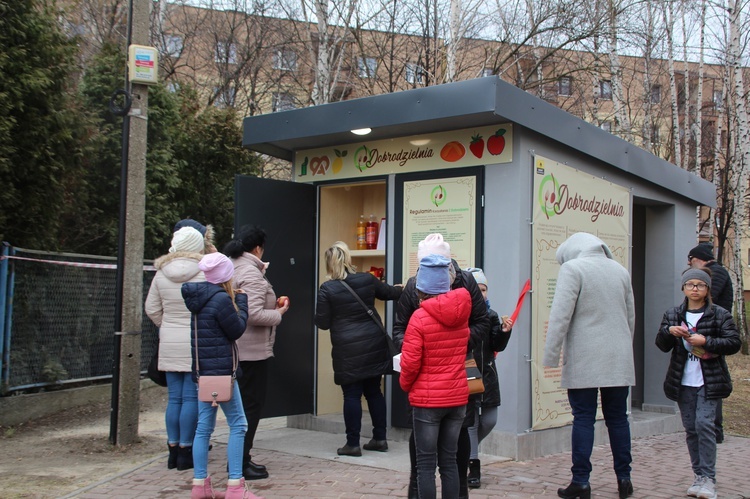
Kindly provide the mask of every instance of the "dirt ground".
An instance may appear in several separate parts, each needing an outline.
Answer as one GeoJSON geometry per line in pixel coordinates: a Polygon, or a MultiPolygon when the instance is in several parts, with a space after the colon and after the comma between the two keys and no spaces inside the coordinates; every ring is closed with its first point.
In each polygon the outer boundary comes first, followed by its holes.
{"type": "MultiPolygon", "coordinates": [[[[139,419],[140,443],[122,447],[115,447],[109,444],[109,401],[69,410],[49,417],[13,427],[0,427],[0,495],[7,499],[53,497],[63,496],[88,485],[130,469],[150,459],[166,454],[166,435],[164,429],[164,410],[166,406],[166,388],[156,387],[141,391],[141,411],[139,419]]],[[[727,358],[734,384],[734,394],[724,402],[725,430],[728,434],[750,436],[750,356],[738,354],[727,358]]]]}
{"type": "Polygon", "coordinates": [[[4,498],[46,498],[63,496],[88,485],[130,469],[150,459],[166,453],[166,434],[164,428],[164,411],[166,407],[167,389],[155,386],[142,390],[139,423],[140,443],[124,446],[112,446],[109,442],[109,401],[72,409],[41,419],[13,427],[0,427],[0,495],[4,498]]]}

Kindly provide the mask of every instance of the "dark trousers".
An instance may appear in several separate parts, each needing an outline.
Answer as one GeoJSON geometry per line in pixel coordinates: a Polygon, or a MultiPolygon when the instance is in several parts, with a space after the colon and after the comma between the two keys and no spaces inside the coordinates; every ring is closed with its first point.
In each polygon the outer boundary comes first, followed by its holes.
{"type": "Polygon", "coordinates": [[[627,412],[627,399],[629,392],[629,387],[612,387],[577,389],[568,389],[568,397],[574,418],[572,430],[572,482],[579,484],[588,484],[592,466],[590,461],[594,440],[594,425],[596,417],[598,392],[601,390],[602,410],[608,431],[615,472],[618,479],[630,479],[631,465],[631,438],[627,412]]]}
{"type": "MultiPolygon", "coordinates": [[[[471,445],[469,436],[468,427],[463,425],[459,433],[458,446],[456,458],[459,476],[459,498],[468,498],[468,486],[467,477],[470,459],[471,445]]],[[[411,475],[410,482],[416,484],[417,474],[416,453],[415,438],[412,430],[409,441],[409,449],[411,469],[411,475]]]]}
{"type": "Polygon", "coordinates": [[[245,466],[250,459],[250,452],[253,446],[254,439],[260,419],[261,412],[265,403],[267,391],[268,371],[268,360],[262,360],[260,361],[240,361],[240,367],[243,373],[237,380],[240,391],[245,416],[247,420],[248,428],[245,435],[243,451],[243,466],[245,466]]]}
{"type": "Polygon", "coordinates": [[[347,445],[354,447],[360,447],[360,439],[362,412],[361,398],[364,395],[368,405],[373,427],[372,435],[375,440],[386,440],[387,413],[385,400],[381,390],[381,375],[348,384],[341,385],[343,396],[343,412],[347,438],[347,445]]]}

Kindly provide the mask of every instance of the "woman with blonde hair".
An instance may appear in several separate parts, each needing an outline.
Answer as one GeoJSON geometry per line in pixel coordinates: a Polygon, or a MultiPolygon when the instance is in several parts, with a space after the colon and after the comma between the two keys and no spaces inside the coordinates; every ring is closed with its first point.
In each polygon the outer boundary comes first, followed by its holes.
{"type": "MultiPolygon", "coordinates": [[[[187,283],[182,286],[182,294],[188,309],[192,312],[192,333],[193,377],[197,384],[201,376],[238,376],[238,365],[236,340],[244,334],[247,317],[247,297],[241,289],[234,289],[232,282],[234,268],[231,261],[222,253],[212,253],[202,258],[199,265],[205,276],[207,282],[197,283],[187,283]]],[[[225,499],[256,497],[246,490],[242,470],[242,449],[247,426],[238,384],[232,383],[233,393],[229,401],[219,403],[229,426],[229,437],[227,447],[228,477],[225,499]]],[[[193,445],[194,475],[191,499],[204,499],[214,497],[211,479],[208,475],[208,454],[209,440],[215,426],[218,407],[209,402],[198,401],[198,423],[193,445]]]]}
{"type": "Polygon", "coordinates": [[[325,253],[325,262],[329,280],[322,284],[318,292],[315,323],[320,329],[328,329],[331,335],[334,382],[341,386],[344,398],[343,410],[347,440],[345,445],[337,450],[338,455],[361,456],[360,437],[362,412],[361,397],[365,395],[373,426],[372,438],[363,449],[384,452],[388,450],[386,435],[386,405],[381,389],[382,375],[391,372],[392,360],[384,330],[373,319],[381,320],[375,306],[375,299],[386,300],[397,300],[401,294],[402,287],[389,285],[368,272],[358,272],[352,264],[350,251],[345,243],[337,241],[325,253]]]}

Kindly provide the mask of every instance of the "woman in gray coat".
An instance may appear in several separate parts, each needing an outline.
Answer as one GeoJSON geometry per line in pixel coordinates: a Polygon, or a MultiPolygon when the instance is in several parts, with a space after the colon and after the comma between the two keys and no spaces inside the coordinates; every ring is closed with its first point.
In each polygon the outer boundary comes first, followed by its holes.
{"type": "Polygon", "coordinates": [[[568,487],[558,489],[558,495],[563,498],[591,498],[591,488],[589,481],[598,395],[601,391],[602,409],[608,431],[620,498],[627,498],[634,492],[630,478],[631,465],[631,439],[627,411],[628,388],[635,384],[635,377],[632,342],[635,324],[634,301],[630,275],[624,267],[612,259],[612,254],[604,242],[591,234],[580,232],[569,237],[557,250],[556,259],[561,264],[549,318],[544,355],[544,367],[558,367],[562,347],[564,351],[561,386],[568,390],[568,398],[574,419],[572,430],[572,481],[568,487]]]}

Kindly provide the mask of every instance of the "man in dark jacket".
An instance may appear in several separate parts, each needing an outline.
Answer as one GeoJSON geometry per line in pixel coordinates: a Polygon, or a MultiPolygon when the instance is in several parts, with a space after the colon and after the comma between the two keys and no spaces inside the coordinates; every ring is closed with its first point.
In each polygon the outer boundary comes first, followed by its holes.
{"type": "MultiPolygon", "coordinates": [[[[711,296],[713,303],[725,309],[731,313],[733,305],[733,288],[731,279],[727,270],[714,259],[713,250],[713,246],[709,243],[702,243],[690,250],[688,257],[688,262],[691,267],[696,268],[708,268],[711,273],[711,296]]],[[[722,443],[724,439],[723,426],[723,399],[719,399],[716,414],[715,425],[716,423],[716,439],[717,443],[722,443]]]]}
{"type": "MultiPolygon", "coordinates": [[[[444,241],[441,234],[431,234],[419,243],[418,254],[418,259],[431,254],[438,254],[451,259],[451,263],[455,276],[451,289],[465,288],[469,291],[472,301],[472,310],[469,318],[470,338],[466,353],[481,343],[482,331],[489,329],[490,323],[484,298],[474,278],[470,272],[461,270],[456,261],[451,258],[449,244],[444,241]]],[[[396,310],[393,333],[393,341],[400,350],[403,341],[405,331],[412,314],[420,306],[416,291],[416,277],[412,276],[408,280],[401,295],[396,310]]],[[[475,417],[472,408],[467,406],[466,419],[459,436],[458,453],[457,458],[459,470],[460,486],[459,499],[468,497],[467,475],[470,453],[470,441],[468,431],[468,427],[472,425],[475,417]]],[[[416,452],[413,433],[410,438],[411,475],[408,498],[417,498],[416,481],[416,452]]]]}

